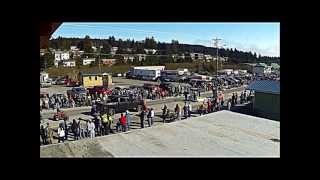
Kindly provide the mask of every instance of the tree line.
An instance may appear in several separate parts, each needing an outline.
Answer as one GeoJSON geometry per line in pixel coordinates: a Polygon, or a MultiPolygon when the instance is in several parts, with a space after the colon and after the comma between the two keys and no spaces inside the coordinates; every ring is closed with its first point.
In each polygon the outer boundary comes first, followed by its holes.
{"type": "MultiPolygon", "coordinates": [[[[181,44],[176,40],[172,40],[171,43],[160,42],[155,40],[154,37],[148,37],[141,41],[136,41],[133,39],[129,39],[123,40],[120,38],[116,39],[113,35],[106,39],[93,39],[88,36],[83,37],[85,38],[69,38],[59,37],[55,39],[51,39],[49,43],[49,47],[54,49],[69,50],[71,46],[77,46],[78,48],[86,53],[91,53],[95,51],[91,48],[94,46],[98,49],[98,52],[109,54],[111,47],[118,47],[117,54],[143,54],[145,53],[144,49],[157,49],[157,55],[183,54],[187,57],[191,53],[201,53],[216,56],[216,48],[211,47],[207,47],[200,45],[181,44]]],[[[261,62],[270,63],[274,62],[277,63],[281,62],[279,57],[262,56],[252,52],[246,52],[231,48],[227,48],[225,49],[219,49],[219,56],[228,57],[228,60],[233,63],[256,63],[261,62]]],[[[170,60],[170,56],[167,58],[160,57],[156,60],[161,60],[165,63],[170,60]]],[[[148,59],[154,59],[153,57],[148,59]]]]}

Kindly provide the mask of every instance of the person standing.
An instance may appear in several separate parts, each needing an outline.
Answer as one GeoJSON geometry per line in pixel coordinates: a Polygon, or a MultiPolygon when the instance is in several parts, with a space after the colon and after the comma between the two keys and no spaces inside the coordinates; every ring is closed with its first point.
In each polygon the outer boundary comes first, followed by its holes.
{"type": "Polygon", "coordinates": [[[185,104],[183,108],[184,114],[185,119],[187,119],[188,115],[188,107],[186,101],[185,104]]]}
{"type": "Polygon", "coordinates": [[[84,139],[85,138],[87,137],[87,131],[86,124],[85,123],[81,123],[80,119],[81,121],[80,117],[78,123],[80,130],[80,138],[84,139]]]}
{"type": "Polygon", "coordinates": [[[177,104],[175,110],[176,116],[176,118],[179,122],[181,119],[181,109],[179,105],[180,104],[177,104]]]}
{"type": "Polygon", "coordinates": [[[200,88],[198,88],[198,97],[200,98],[201,95],[200,88]]]}
{"type": "Polygon", "coordinates": [[[102,120],[103,131],[102,132],[101,131],[102,135],[106,135],[109,134],[108,129],[107,131],[108,127],[108,115],[106,114],[102,114],[104,115],[100,115],[100,117],[102,120]]]}
{"type": "Polygon", "coordinates": [[[247,101],[246,91],[244,91],[243,96],[245,104],[247,101]]]}
{"type": "Polygon", "coordinates": [[[150,111],[151,125],[155,124],[154,123],[154,121],[155,113],[152,107],[150,111]]]}
{"type": "Polygon", "coordinates": [[[88,129],[90,136],[91,139],[95,137],[95,125],[93,121],[91,120],[90,120],[88,125],[88,129]]]}
{"type": "Polygon", "coordinates": [[[141,128],[144,128],[145,112],[143,109],[140,114],[140,120],[141,128]]]}
{"type": "Polygon", "coordinates": [[[165,103],[164,106],[162,109],[162,114],[163,122],[165,122],[165,117],[167,109],[167,105],[165,103]]]}
{"type": "Polygon", "coordinates": [[[232,97],[232,103],[231,101],[233,107],[235,104],[235,94],[233,92],[232,97]]]}
{"type": "Polygon", "coordinates": [[[188,116],[190,119],[191,115],[192,109],[192,106],[189,102],[188,107],[188,116]]]}
{"type": "Polygon", "coordinates": [[[227,104],[229,112],[230,110],[231,112],[231,99],[229,99],[227,104]]]}
{"type": "Polygon", "coordinates": [[[187,98],[188,94],[187,91],[184,91],[185,101],[189,100],[188,99],[188,96],[187,98]]]}
{"type": "Polygon", "coordinates": [[[63,122],[64,128],[63,126],[65,135],[65,140],[68,140],[68,129],[69,131],[68,126],[67,117],[64,118],[64,124],[63,122]]]}
{"type": "Polygon", "coordinates": [[[121,114],[120,121],[122,129],[122,132],[126,132],[126,127],[127,125],[126,118],[123,114],[122,112],[121,114]]]}
{"type": "Polygon", "coordinates": [[[79,139],[78,134],[77,130],[78,132],[78,124],[74,118],[71,126],[71,130],[74,136],[74,140],[78,140],[79,139]]]}
{"type": "Polygon", "coordinates": [[[208,99],[207,104],[207,112],[210,113],[211,113],[211,104],[212,106],[210,99],[208,99]]]}
{"type": "Polygon", "coordinates": [[[48,144],[46,143],[45,130],[43,125],[41,125],[40,128],[40,135],[42,140],[42,144],[44,145],[48,144]]]}
{"type": "Polygon", "coordinates": [[[64,142],[65,138],[65,131],[62,125],[60,127],[59,125],[58,132],[58,143],[62,142],[60,141],[64,142]]]}
{"type": "Polygon", "coordinates": [[[194,91],[193,96],[194,97],[194,101],[197,101],[196,91],[194,91]]]}
{"type": "Polygon", "coordinates": [[[125,115],[127,123],[127,127],[129,131],[130,130],[131,120],[131,116],[128,109],[127,111],[126,109],[126,114],[125,115]]]}
{"type": "Polygon", "coordinates": [[[148,124],[150,128],[152,124],[151,121],[151,109],[148,109],[147,118],[148,124]]]}
{"type": "Polygon", "coordinates": [[[48,144],[52,144],[53,140],[53,130],[49,125],[49,123],[47,123],[47,127],[48,137],[48,144]]]}
{"type": "Polygon", "coordinates": [[[108,121],[109,119],[108,124],[108,131],[109,129],[110,133],[114,133],[113,129],[112,129],[114,122],[114,115],[113,115],[109,113],[108,114],[108,121]]]}
{"type": "Polygon", "coordinates": [[[235,104],[238,104],[238,94],[236,92],[235,97],[235,104]]]}
{"type": "Polygon", "coordinates": [[[95,116],[95,122],[94,120],[95,124],[95,131],[97,134],[97,136],[101,136],[102,124],[102,120],[97,116],[95,116]]]}

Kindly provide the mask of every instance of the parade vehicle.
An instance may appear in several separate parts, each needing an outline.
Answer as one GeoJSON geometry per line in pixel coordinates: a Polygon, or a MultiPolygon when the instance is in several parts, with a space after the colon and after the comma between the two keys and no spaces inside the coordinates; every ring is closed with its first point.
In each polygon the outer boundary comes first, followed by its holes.
{"type": "Polygon", "coordinates": [[[130,98],[127,96],[111,96],[107,99],[109,100],[106,102],[101,101],[96,103],[97,107],[97,111],[99,114],[103,114],[108,113],[108,112],[112,114],[119,113],[123,113],[127,110],[141,111],[145,103],[143,100],[134,99],[130,98]]]}

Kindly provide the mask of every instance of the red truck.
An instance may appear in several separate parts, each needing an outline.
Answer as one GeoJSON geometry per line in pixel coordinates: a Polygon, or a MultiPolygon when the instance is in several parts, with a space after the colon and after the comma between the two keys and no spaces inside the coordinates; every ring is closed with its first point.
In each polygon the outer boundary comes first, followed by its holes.
{"type": "Polygon", "coordinates": [[[101,94],[105,94],[110,95],[112,94],[112,90],[107,88],[108,87],[102,86],[93,86],[95,87],[91,88],[88,89],[90,94],[96,94],[94,93],[101,94]]]}

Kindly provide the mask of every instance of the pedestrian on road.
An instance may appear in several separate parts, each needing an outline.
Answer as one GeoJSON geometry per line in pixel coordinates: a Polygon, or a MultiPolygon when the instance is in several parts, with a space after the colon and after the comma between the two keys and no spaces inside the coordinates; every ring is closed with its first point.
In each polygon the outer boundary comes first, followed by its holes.
{"type": "Polygon", "coordinates": [[[130,130],[131,120],[132,122],[131,118],[131,114],[130,116],[129,110],[126,110],[126,114],[125,115],[127,123],[127,127],[129,131],[130,130]]]}
{"type": "Polygon", "coordinates": [[[151,125],[155,124],[154,123],[155,112],[154,112],[153,108],[151,108],[150,113],[151,125]]]}
{"type": "Polygon", "coordinates": [[[152,123],[151,122],[151,109],[148,110],[147,119],[149,127],[151,127],[152,123]]]}
{"type": "Polygon", "coordinates": [[[141,128],[144,128],[145,112],[143,109],[140,114],[140,120],[141,128]]]}
{"type": "Polygon", "coordinates": [[[228,110],[231,111],[231,99],[229,99],[228,102],[228,110]]]}
{"type": "Polygon", "coordinates": [[[189,100],[188,99],[187,97],[188,95],[187,91],[184,91],[185,101],[189,100]]]}
{"type": "Polygon", "coordinates": [[[42,124],[40,127],[40,135],[42,140],[42,144],[45,145],[47,144],[46,139],[44,126],[42,124]]]}
{"type": "Polygon", "coordinates": [[[91,120],[89,120],[88,129],[90,136],[91,139],[95,137],[95,125],[93,121],[91,120]]]}
{"type": "Polygon", "coordinates": [[[97,135],[97,136],[101,136],[101,132],[102,124],[101,119],[97,116],[96,115],[94,119],[95,127],[95,131],[97,135]]]}
{"type": "Polygon", "coordinates": [[[126,118],[123,114],[122,112],[121,114],[120,121],[122,129],[122,132],[126,132],[127,122],[126,123],[126,118]]]}
{"type": "Polygon", "coordinates": [[[65,131],[62,125],[60,127],[59,125],[58,132],[58,143],[62,142],[60,141],[64,142],[65,138],[65,131]]]}
{"type": "Polygon", "coordinates": [[[78,124],[74,118],[71,126],[71,129],[74,136],[74,140],[78,140],[79,139],[78,134],[78,124]]]}
{"type": "Polygon", "coordinates": [[[188,107],[188,116],[190,119],[191,115],[192,109],[192,106],[189,102],[188,107]]]}
{"type": "Polygon", "coordinates": [[[47,132],[48,140],[48,144],[52,144],[53,140],[53,130],[49,125],[49,123],[47,123],[47,130],[48,134],[47,132]]]}
{"type": "Polygon", "coordinates": [[[108,122],[107,125],[106,132],[107,136],[109,133],[113,133],[112,127],[113,121],[113,117],[109,112],[106,114],[108,122]]]}
{"type": "Polygon", "coordinates": [[[243,94],[244,100],[245,104],[247,101],[247,95],[245,90],[243,94]]]}
{"type": "Polygon", "coordinates": [[[201,93],[199,88],[198,91],[198,97],[200,97],[201,93]]]}
{"type": "Polygon", "coordinates": [[[106,114],[102,114],[104,115],[100,115],[101,120],[102,118],[102,124],[103,130],[102,133],[101,131],[102,135],[106,135],[109,134],[107,128],[108,130],[108,115],[106,114]]]}
{"type": "Polygon", "coordinates": [[[177,104],[175,110],[176,116],[176,118],[179,122],[181,119],[181,109],[179,105],[180,104],[177,104]]]}
{"type": "Polygon", "coordinates": [[[232,97],[232,103],[231,101],[233,107],[235,104],[235,94],[233,92],[232,97]]]}
{"type": "Polygon", "coordinates": [[[185,104],[183,108],[184,114],[185,119],[187,119],[188,115],[188,107],[186,101],[185,104]]]}
{"type": "Polygon", "coordinates": [[[64,127],[62,128],[64,128],[65,136],[65,140],[68,140],[68,133],[69,129],[68,126],[67,117],[64,118],[64,124],[63,122],[64,127]]]}
{"type": "Polygon", "coordinates": [[[238,104],[238,95],[236,91],[235,98],[235,104],[238,104]]]}
{"type": "Polygon", "coordinates": [[[162,114],[163,122],[165,122],[165,118],[164,120],[166,114],[167,108],[168,110],[166,103],[162,109],[162,114]]]}

